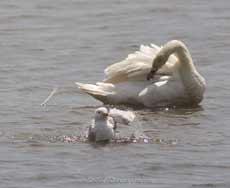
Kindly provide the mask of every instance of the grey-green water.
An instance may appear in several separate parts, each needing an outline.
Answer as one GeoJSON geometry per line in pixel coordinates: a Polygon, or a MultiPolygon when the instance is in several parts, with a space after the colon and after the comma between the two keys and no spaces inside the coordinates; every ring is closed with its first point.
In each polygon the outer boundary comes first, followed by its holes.
{"type": "MultiPolygon", "coordinates": [[[[229,74],[230,66],[229,62],[230,42],[230,2],[226,0],[213,1],[149,0],[144,1],[132,0],[35,0],[1,0],[0,5],[0,88],[0,187],[7,188],[56,187],[165,187],[230,187],[230,134],[229,97],[230,89],[229,74]],[[207,88],[204,100],[199,108],[191,109],[162,109],[151,111],[144,109],[135,111],[138,117],[138,125],[142,126],[143,131],[157,141],[150,144],[111,144],[104,146],[97,146],[86,143],[71,143],[63,142],[61,138],[65,136],[76,136],[82,133],[90,122],[95,108],[102,104],[77,90],[74,81],[88,82],[93,83],[103,78],[103,71],[105,67],[126,57],[130,53],[138,49],[138,45],[153,43],[161,45],[172,39],[178,39],[184,41],[189,48],[197,68],[207,80],[207,88]],[[60,93],[51,99],[45,108],[39,105],[57,85],[60,93]],[[162,139],[166,142],[157,142],[162,139]],[[176,144],[171,143],[176,140],[176,144]]],[[[122,130],[128,132],[125,126],[122,130]]]]}

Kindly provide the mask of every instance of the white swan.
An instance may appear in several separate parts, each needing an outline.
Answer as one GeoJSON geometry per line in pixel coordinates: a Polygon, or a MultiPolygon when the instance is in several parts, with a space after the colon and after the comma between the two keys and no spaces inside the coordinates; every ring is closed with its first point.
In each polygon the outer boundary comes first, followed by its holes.
{"type": "Polygon", "coordinates": [[[153,108],[153,107],[171,105],[191,105],[198,104],[202,101],[205,88],[205,80],[197,71],[190,54],[185,44],[177,40],[173,40],[166,43],[163,47],[159,47],[153,44],[150,46],[141,46],[139,51],[129,55],[126,59],[118,63],[113,64],[105,69],[106,78],[103,82],[99,82],[95,85],[89,84],[84,84],[77,82],[76,83],[81,90],[89,94],[104,103],[111,104],[119,104],[140,105],[153,108]]]}

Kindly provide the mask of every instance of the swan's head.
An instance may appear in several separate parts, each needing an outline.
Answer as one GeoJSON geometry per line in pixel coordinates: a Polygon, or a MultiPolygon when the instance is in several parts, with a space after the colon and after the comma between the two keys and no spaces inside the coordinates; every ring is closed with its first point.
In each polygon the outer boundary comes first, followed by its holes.
{"type": "Polygon", "coordinates": [[[164,65],[168,58],[168,56],[162,51],[160,51],[156,56],[153,61],[151,70],[148,74],[147,76],[147,80],[148,80],[152,79],[158,70],[159,69],[164,65]]]}
{"type": "Polygon", "coordinates": [[[157,70],[163,66],[168,59],[168,57],[165,53],[161,52],[159,52],[156,56],[153,61],[153,69],[156,69],[157,70]]]}
{"type": "Polygon", "coordinates": [[[101,107],[95,110],[95,119],[106,119],[109,114],[109,109],[105,107],[101,107]]]}

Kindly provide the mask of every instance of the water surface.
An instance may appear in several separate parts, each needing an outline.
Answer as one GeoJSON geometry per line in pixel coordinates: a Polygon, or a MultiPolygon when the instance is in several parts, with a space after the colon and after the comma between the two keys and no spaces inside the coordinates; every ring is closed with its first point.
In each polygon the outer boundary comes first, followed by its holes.
{"type": "MultiPolygon", "coordinates": [[[[1,110],[0,115],[0,177],[1,187],[56,187],[147,187],[230,187],[229,177],[230,171],[229,151],[230,141],[229,115],[230,105],[229,101],[230,85],[229,79],[230,23],[230,3],[226,0],[214,1],[148,0],[144,1],[96,0],[92,1],[86,0],[39,0],[35,1],[27,0],[0,1],[0,76],[1,80],[0,93],[1,110]],[[126,57],[128,53],[138,50],[139,45],[154,43],[161,45],[172,39],[178,39],[184,41],[190,50],[195,63],[199,71],[207,80],[207,88],[204,100],[199,108],[177,109],[161,109],[152,111],[144,109],[135,110],[138,118],[133,125],[157,141],[150,144],[139,143],[135,144],[109,144],[105,146],[92,145],[88,143],[74,143],[63,142],[63,136],[76,136],[82,134],[89,123],[94,111],[101,103],[80,92],[74,85],[74,81],[88,82],[93,83],[103,78],[103,71],[105,67],[126,57]],[[59,94],[52,98],[46,107],[39,106],[53,88],[59,86],[59,94]]],[[[128,135],[131,128],[122,126],[120,130],[128,135]]]]}

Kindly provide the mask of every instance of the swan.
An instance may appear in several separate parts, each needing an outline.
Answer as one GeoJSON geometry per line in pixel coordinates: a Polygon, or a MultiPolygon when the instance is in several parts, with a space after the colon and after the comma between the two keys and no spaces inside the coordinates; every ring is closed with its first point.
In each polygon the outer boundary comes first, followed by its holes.
{"type": "Polygon", "coordinates": [[[100,107],[95,110],[95,115],[91,125],[89,126],[88,133],[88,140],[91,141],[95,142],[104,141],[110,141],[110,140],[115,138],[115,132],[117,127],[117,123],[119,123],[128,124],[134,120],[136,116],[133,112],[129,111],[125,111],[114,108],[110,109],[106,107],[100,107]]]}
{"type": "Polygon", "coordinates": [[[140,50],[128,55],[126,59],[120,62],[113,64],[106,68],[104,72],[106,76],[104,80],[95,84],[84,84],[76,81],[76,83],[79,89],[88,94],[101,101],[105,104],[123,104],[139,106],[144,106],[150,108],[168,106],[190,106],[199,104],[202,101],[206,83],[204,78],[200,75],[195,66],[189,51],[185,44],[178,40],[171,40],[161,47],[154,44],[147,46],[141,45],[140,50]]]}

